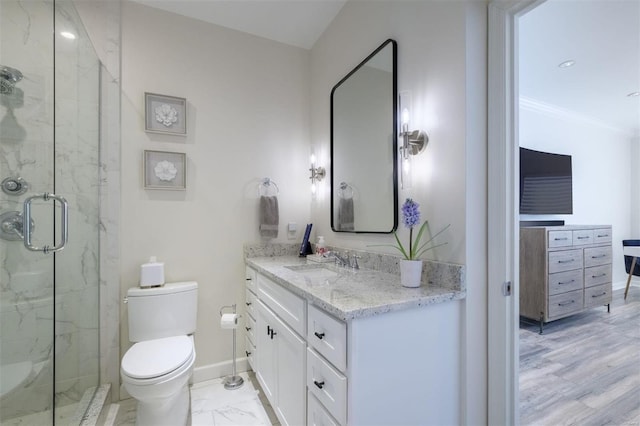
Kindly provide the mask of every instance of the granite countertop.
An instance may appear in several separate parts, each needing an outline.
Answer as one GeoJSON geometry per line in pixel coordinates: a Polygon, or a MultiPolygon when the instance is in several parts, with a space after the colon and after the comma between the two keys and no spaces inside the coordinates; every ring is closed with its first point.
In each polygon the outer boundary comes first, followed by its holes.
{"type": "Polygon", "coordinates": [[[435,283],[415,288],[406,288],[401,285],[399,275],[370,269],[353,270],[349,268],[338,267],[331,263],[318,264],[295,256],[271,256],[267,257],[251,257],[246,259],[247,265],[289,290],[344,321],[381,314],[388,312],[420,307],[449,301],[465,299],[466,291],[439,286],[435,283]]]}

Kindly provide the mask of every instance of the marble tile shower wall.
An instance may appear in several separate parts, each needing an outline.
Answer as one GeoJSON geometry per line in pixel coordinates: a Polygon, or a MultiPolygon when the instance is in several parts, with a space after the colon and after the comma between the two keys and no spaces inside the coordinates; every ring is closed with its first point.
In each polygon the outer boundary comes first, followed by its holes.
{"type": "MultiPolygon", "coordinates": [[[[63,405],[79,399],[87,386],[97,384],[99,377],[98,313],[99,241],[98,237],[99,155],[99,64],[86,37],[79,37],[75,46],[67,49],[59,44],[55,78],[56,101],[53,109],[53,60],[51,3],[3,1],[0,21],[3,64],[20,69],[24,77],[13,94],[0,96],[2,123],[0,127],[0,168],[3,176],[25,176],[31,186],[28,193],[20,197],[2,195],[0,208],[4,211],[21,209],[25,196],[53,191],[54,167],[57,193],[68,199],[70,207],[70,242],[63,252],[56,256],[55,280],[56,290],[55,307],[53,295],[54,281],[53,255],[28,252],[19,241],[0,241],[0,320],[1,324],[0,359],[2,366],[28,360],[36,366],[29,381],[0,401],[3,418],[11,418],[51,408],[54,346],[54,312],[55,308],[56,398],[56,404],[63,405]],[[54,150],[54,113],[55,117],[55,155],[54,150]]],[[[51,212],[33,204],[39,244],[49,243],[49,236],[39,233],[52,228],[51,212]]],[[[61,23],[77,18],[70,6],[63,3],[58,6],[56,19],[61,23]]]]}

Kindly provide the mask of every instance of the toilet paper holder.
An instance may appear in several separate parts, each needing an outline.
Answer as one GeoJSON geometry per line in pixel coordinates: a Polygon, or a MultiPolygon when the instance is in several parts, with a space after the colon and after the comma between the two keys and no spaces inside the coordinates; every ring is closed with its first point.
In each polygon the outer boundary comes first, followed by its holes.
{"type": "MultiPolygon", "coordinates": [[[[233,340],[233,368],[232,375],[226,377],[223,382],[225,389],[230,390],[238,389],[242,386],[244,382],[243,378],[237,375],[236,366],[236,327],[232,328],[233,340]]],[[[221,318],[225,313],[229,313],[236,314],[236,304],[221,307],[219,312],[221,318]]],[[[239,314],[237,318],[242,317],[239,314]]]]}

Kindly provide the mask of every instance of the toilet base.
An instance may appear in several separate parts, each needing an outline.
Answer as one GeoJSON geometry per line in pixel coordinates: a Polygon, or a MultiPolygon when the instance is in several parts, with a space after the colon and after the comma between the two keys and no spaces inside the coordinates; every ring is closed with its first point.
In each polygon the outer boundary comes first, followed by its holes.
{"type": "Polygon", "coordinates": [[[136,426],[186,426],[189,417],[190,409],[190,392],[187,384],[185,384],[178,393],[170,398],[156,399],[149,401],[142,401],[138,400],[136,420],[136,426]]]}

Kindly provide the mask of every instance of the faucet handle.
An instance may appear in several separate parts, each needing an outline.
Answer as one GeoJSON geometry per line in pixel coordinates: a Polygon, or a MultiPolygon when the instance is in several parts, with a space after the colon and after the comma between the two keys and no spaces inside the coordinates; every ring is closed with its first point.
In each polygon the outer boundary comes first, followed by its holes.
{"type": "Polygon", "coordinates": [[[354,269],[359,269],[358,259],[361,259],[361,256],[355,255],[355,254],[351,256],[350,266],[354,269]]]}

